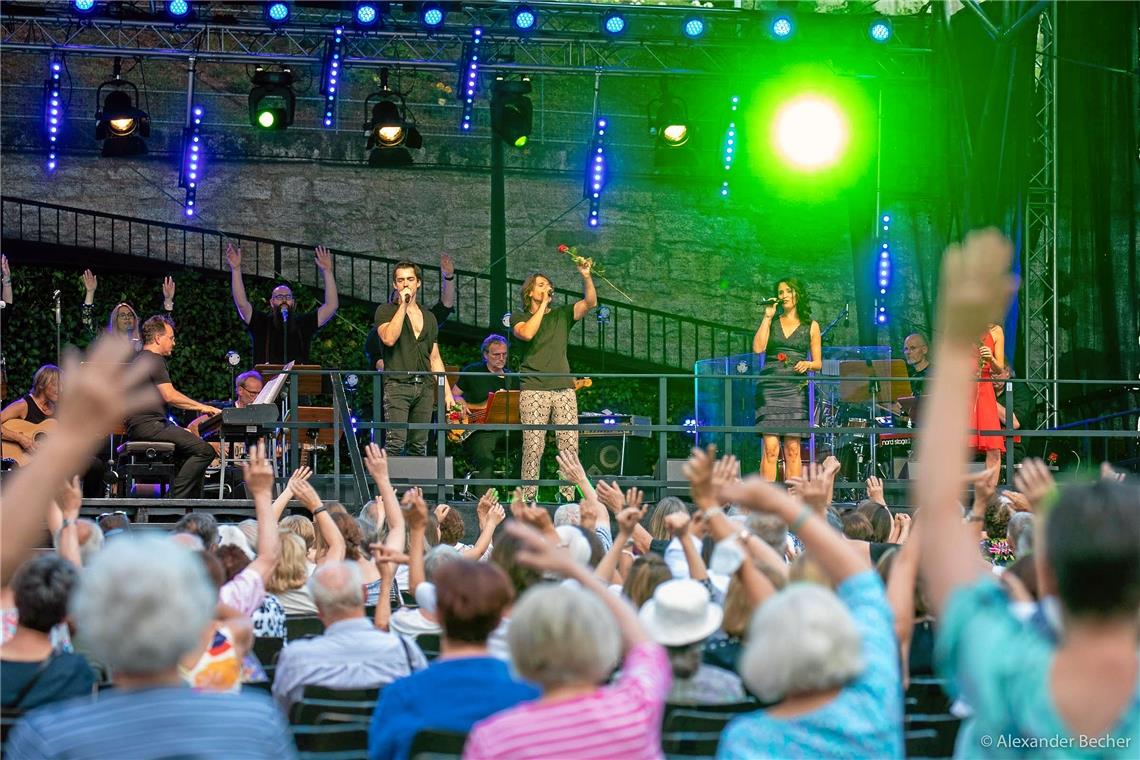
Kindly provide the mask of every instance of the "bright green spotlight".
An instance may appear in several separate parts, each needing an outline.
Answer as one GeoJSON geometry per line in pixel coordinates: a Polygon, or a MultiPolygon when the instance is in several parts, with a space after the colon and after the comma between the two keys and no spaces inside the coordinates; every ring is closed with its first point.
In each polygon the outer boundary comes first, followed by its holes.
{"type": "Polygon", "coordinates": [[[849,142],[849,124],[846,116],[833,100],[817,95],[805,94],[796,97],[780,106],[773,121],[772,136],[777,153],[789,164],[803,171],[814,172],[832,167],[843,158],[849,142]]]}
{"type": "Polygon", "coordinates": [[[260,126],[267,129],[272,128],[276,120],[274,112],[270,110],[266,110],[259,113],[257,119],[260,126]]]}

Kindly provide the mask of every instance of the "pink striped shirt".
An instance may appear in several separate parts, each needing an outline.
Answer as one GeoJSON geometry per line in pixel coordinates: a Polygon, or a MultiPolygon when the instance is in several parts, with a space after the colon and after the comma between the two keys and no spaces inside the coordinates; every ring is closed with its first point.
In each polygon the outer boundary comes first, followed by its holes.
{"type": "Polygon", "coordinates": [[[463,760],[550,758],[622,758],[626,760],[662,758],[661,727],[665,699],[671,686],[671,667],[664,648],[652,642],[642,642],[627,653],[621,675],[614,685],[600,688],[591,694],[551,704],[538,701],[520,704],[475,724],[464,747],[463,760]]]}

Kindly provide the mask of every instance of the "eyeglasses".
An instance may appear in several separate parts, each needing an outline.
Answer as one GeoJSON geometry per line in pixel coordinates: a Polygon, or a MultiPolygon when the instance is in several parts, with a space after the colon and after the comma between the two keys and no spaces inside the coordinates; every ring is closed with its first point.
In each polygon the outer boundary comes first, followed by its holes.
{"type": "Polygon", "coordinates": [[[508,356],[508,352],[504,351],[502,352],[488,352],[488,357],[499,358],[504,358],[508,356]]]}
{"type": "Polygon", "coordinates": [[[119,516],[129,519],[129,515],[123,511],[114,511],[116,512],[102,513],[96,519],[96,523],[101,522],[105,518],[119,516]]]}

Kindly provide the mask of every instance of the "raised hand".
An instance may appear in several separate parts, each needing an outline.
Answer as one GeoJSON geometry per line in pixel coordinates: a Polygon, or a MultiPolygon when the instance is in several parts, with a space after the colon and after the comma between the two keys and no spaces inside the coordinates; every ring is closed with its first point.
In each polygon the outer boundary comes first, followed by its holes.
{"type": "Polygon", "coordinates": [[[618,513],[616,517],[619,527],[619,534],[628,537],[632,535],[636,527],[644,517],[646,512],[646,508],[641,506],[635,507],[631,506],[622,508],[618,513]]]}
{"type": "Polygon", "coordinates": [[[519,519],[540,531],[547,532],[554,529],[552,519],[548,511],[533,502],[524,508],[519,519]]]}
{"type": "Polygon", "coordinates": [[[1010,489],[1006,489],[1003,494],[1010,500],[1013,510],[1017,512],[1032,512],[1032,506],[1027,497],[1022,493],[1010,489]]]}
{"type": "Polygon", "coordinates": [[[990,505],[996,491],[997,482],[1000,474],[1000,466],[995,466],[969,477],[967,481],[974,486],[974,498],[975,504],[990,505]]]}
{"type": "Polygon", "coordinates": [[[588,479],[576,452],[572,450],[565,450],[557,452],[556,459],[560,471],[565,479],[575,484],[579,484],[588,479]]]}
{"type": "Polygon", "coordinates": [[[0,255],[0,275],[6,280],[11,278],[11,274],[8,260],[6,255],[0,255]]]}
{"type": "Polygon", "coordinates": [[[711,483],[714,493],[719,491],[726,484],[738,480],[740,476],[740,461],[733,455],[729,454],[719,459],[713,464],[711,476],[711,483]]]}
{"type": "Polygon", "coordinates": [[[893,516],[893,523],[892,530],[894,543],[905,543],[910,536],[912,525],[912,518],[908,515],[904,513],[898,513],[893,516]]]}
{"type": "Polygon", "coordinates": [[[496,527],[505,520],[506,514],[505,510],[501,504],[496,503],[491,506],[486,515],[487,524],[496,527]]]}
{"type": "Polygon", "coordinates": [[[90,269],[86,269],[82,275],[82,281],[88,294],[93,294],[97,288],[97,277],[90,269]]]}
{"type": "Polygon", "coordinates": [[[562,576],[572,575],[578,568],[566,549],[546,541],[541,532],[527,525],[511,521],[505,529],[520,542],[516,554],[516,560],[521,564],[544,573],[552,573],[562,576]]]}
{"type": "Polygon", "coordinates": [[[763,318],[769,320],[773,319],[775,315],[777,307],[777,303],[767,303],[763,311],[763,318]]]}
{"type": "Polygon", "coordinates": [[[641,490],[635,487],[632,487],[627,490],[625,498],[625,504],[627,507],[640,509],[642,504],[644,494],[641,490]]]}
{"type": "Polygon", "coordinates": [[[242,249],[231,242],[233,241],[226,241],[225,254],[226,260],[228,265],[232,271],[240,271],[242,263],[242,249]]]}
{"type": "Polygon", "coordinates": [[[1125,474],[1121,472],[1116,471],[1109,462],[1106,461],[1101,463],[1100,470],[1100,477],[1102,480],[1114,482],[1123,482],[1125,479],[1125,474]]]}
{"type": "Polygon", "coordinates": [[[323,505],[320,497],[311,483],[306,480],[290,480],[290,487],[295,498],[311,513],[318,509],[323,505]]]}
{"type": "Polygon", "coordinates": [[[525,500],[522,489],[517,486],[513,493],[510,506],[511,514],[514,519],[521,519],[526,507],[525,500]]]}
{"type": "Polygon", "coordinates": [[[591,270],[593,262],[591,258],[585,257],[580,257],[575,260],[575,265],[581,276],[588,277],[591,275],[591,270]]]}
{"type": "Polygon", "coordinates": [[[308,481],[312,475],[312,469],[307,466],[301,466],[294,470],[290,476],[286,487],[294,487],[297,483],[308,481]]]}
{"type": "Polygon", "coordinates": [[[818,512],[824,512],[831,503],[833,476],[824,466],[813,462],[807,464],[803,470],[803,475],[799,477],[787,478],[788,482],[794,484],[796,495],[811,507],[818,512]]]}
{"type": "Polygon", "coordinates": [[[63,519],[74,520],[78,519],[82,500],[82,488],[80,477],[76,475],[62,483],[56,492],[55,501],[61,512],[63,519]]]}
{"type": "Polygon", "coordinates": [[[728,484],[721,489],[718,495],[718,499],[725,503],[731,502],[751,509],[779,514],[788,506],[789,500],[793,504],[798,503],[795,499],[758,475],[752,475],[742,480],[728,484]]]}
{"type": "Polygon", "coordinates": [[[625,506],[625,498],[622,492],[615,482],[607,483],[600,480],[595,487],[598,498],[608,509],[617,514],[625,506]]]}
{"type": "Polygon", "coordinates": [[[1024,459],[1020,468],[1014,475],[1014,485],[1027,499],[1033,512],[1038,512],[1050,500],[1055,496],[1057,488],[1051,472],[1042,460],[1035,458],[1024,459]]]}
{"type": "Polygon", "coordinates": [[[678,537],[682,537],[687,534],[691,523],[691,518],[687,512],[678,512],[665,516],[665,525],[671,536],[678,537]]]}
{"type": "Polygon", "coordinates": [[[438,523],[442,523],[443,521],[451,511],[451,507],[443,503],[438,504],[433,513],[438,523]]]}
{"type": "Polygon", "coordinates": [[[407,554],[389,547],[382,543],[374,543],[369,545],[374,560],[378,565],[381,563],[391,563],[403,565],[409,564],[410,560],[407,554]]]}
{"type": "Polygon", "coordinates": [[[866,479],[867,499],[874,501],[881,504],[886,504],[884,496],[884,487],[881,479],[874,475],[866,479]]]}
{"type": "Polygon", "coordinates": [[[168,276],[164,278],[162,286],[163,301],[164,305],[172,305],[176,290],[175,283],[172,277],[168,276]]]}
{"type": "Polygon", "coordinates": [[[331,271],[333,266],[331,253],[328,248],[321,246],[317,246],[315,250],[315,262],[317,267],[323,272],[331,271]]]}
{"type": "Polygon", "coordinates": [[[713,471],[716,455],[716,444],[711,444],[705,449],[694,447],[691,451],[690,456],[683,468],[683,473],[689,481],[692,498],[697,507],[701,509],[706,509],[717,505],[717,489],[713,484],[713,471]]]}
{"type": "Polygon", "coordinates": [[[447,253],[441,253],[439,258],[440,266],[440,270],[442,275],[449,278],[454,276],[455,268],[453,258],[447,253]]]}
{"type": "Polygon", "coordinates": [[[971,232],[961,246],[950,246],[942,259],[941,292],[938,299],[939,315],[937,324],[945,337],[960,344],[975,345],[979,335],[985,334],[990,324],[999,322],[1005,314],[1011,298],[1016,291],[1017,279],[1010,271],[1011,245],[1002,234],[993,228],[982,231],[971,232]]]}
{"type": "Polygon", "coordinates": [[[413,487],[405,491],[401,499],[401,504],[409,530],[422,531],[426,529],[428,512],[427,504],[423,497],[421,489],[413,487]]]}
{"type": "Polygon", "coordinates": [[[249,459],[242,463],[243,479],[245,483],[247,492],[253,498],[263,497],[271,500],[274,476],[272,467],[267,459],[264,442],[259,442],[249,449],[249,459]]]}
{"type": "Polygon", "coordinates": [[[374,443],[369,443],[364,450],[364,463],[366,468],[373,479],[378,485],[382,482],[388,482],[388,463],[386,451],[374,443]]]}

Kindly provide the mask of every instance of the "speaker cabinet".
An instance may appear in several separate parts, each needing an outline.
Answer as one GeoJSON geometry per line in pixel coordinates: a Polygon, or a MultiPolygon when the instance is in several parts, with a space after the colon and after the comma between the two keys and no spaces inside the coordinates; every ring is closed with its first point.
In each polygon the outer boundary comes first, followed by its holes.
{"type": "Polygon", "coordinates": [[[652,474],[647,457],[649,439],[624,435],[581,436],[579,443],[579,456],[587,475],[593,478],[615,476],[646,476],[652,474]]]}

